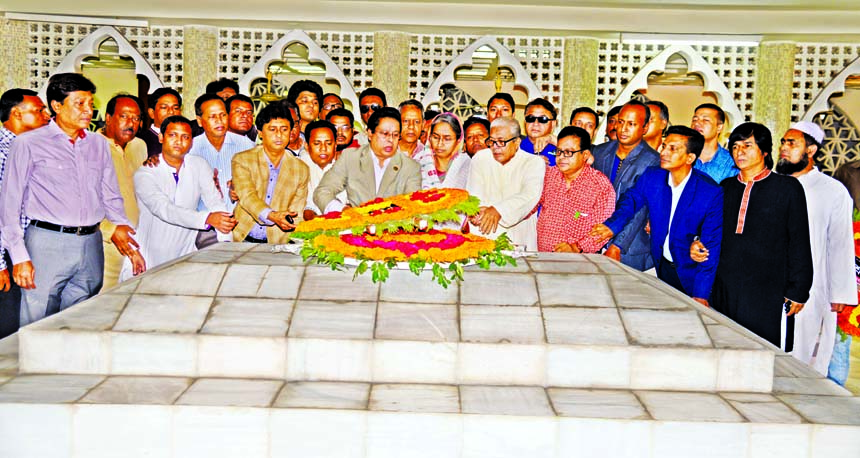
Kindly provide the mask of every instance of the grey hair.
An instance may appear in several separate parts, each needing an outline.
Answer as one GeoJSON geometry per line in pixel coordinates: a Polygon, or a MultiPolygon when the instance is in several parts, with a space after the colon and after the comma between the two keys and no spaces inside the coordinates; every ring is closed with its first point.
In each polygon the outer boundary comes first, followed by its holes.
{"type": "Polygon", "coordinates": [[[508,129],[511,133],[512,137],[517,137],[517,138],[521,136],[521,131],[519,122],[515,118],[511,117],[500,117],[493,120],[491,124],[491,129],[497,127],[503,127],[508,129]]]}

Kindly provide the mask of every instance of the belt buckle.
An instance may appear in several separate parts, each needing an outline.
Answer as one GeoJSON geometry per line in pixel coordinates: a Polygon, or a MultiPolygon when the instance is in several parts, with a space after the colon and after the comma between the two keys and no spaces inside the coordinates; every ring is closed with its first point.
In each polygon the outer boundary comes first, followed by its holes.
{"type": "Polygon", "coordinates": [[[74,235],[81,236],[86,234],[82,234],[82,230],[85,228],[80,226],[78,227],[77,227],[74,233],[76,234],[74,235]]]}

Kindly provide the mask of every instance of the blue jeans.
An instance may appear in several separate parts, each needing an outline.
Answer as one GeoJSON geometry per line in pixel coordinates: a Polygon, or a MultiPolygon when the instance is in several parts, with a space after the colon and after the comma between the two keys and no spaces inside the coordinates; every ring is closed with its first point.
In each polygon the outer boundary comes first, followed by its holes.
{"type": "Polygon", "coordinates": [[[22,296],[20,314],[20,326],[24,326],[65,309],[91,297],[99,292],[103,281],[104,257],[101,231],[82,236],[57,232],[31,226],[26,229],[24,241],[35,270],[35,289],[22,289],[22,296]]]}

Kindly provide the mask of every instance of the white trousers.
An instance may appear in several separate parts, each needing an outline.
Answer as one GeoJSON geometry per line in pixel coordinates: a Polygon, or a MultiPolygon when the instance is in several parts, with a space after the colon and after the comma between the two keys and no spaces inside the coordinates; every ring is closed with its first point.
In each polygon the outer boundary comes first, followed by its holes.
{"type": "Polygon", "coordinates": [[[835,344],[836,324],[836,313],[832,312],[830,303],[814,303],[810,302],[796,315],[795,326],[794,347],[791,355],[803,362],[810,365],[819,373],[826,377],[835,344]],[[816,344],[818,344],[818,350],[813,359],[816,344]]]}

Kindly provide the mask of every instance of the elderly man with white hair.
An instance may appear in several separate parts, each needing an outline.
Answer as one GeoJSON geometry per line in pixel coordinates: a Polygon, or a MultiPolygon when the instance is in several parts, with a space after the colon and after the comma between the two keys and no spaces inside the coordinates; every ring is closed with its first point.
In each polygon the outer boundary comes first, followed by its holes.
{"type": "Polygon", "coordinates": [[[520,149],[521,133],[518,121],[511,117],[500,117],[493,120],[486,144],[489,148],[477,152],[473,158],[467,188],[470,193],[481,200],[481,209],[478,214],[470,218],[471,230],[491,238],[495,238],[505,231],[513,243],[530,251],[537,251],[537,215],[535,209],[542,194],[546,164],[540,156],[530,154],[520,149]]]}

